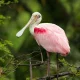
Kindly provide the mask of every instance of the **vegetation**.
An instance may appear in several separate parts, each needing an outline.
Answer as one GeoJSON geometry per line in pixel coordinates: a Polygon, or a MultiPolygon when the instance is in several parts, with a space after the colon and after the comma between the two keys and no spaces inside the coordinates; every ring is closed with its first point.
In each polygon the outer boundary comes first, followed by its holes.
{"type": "MultiPolygon", "coordinates": [[[[29,60],[31,59],[32,60],[32,64],[36,64],[40,62],[41,60],[40,54],[40,50],[36,42],[29,32],[29,30],[26,30],[23,35],[22,37],[18,38],[16,37],[16,33],[27,23],[32,13],[37,11],[41,13],[43,18],[42,21],[44,23],[53,23],[58,25],[64,29],[69,40],[71,50],[70,54],[66,57],[59,56],[60,66],[59,72],[69,72],[73,73],[73,74],[69,76],[65,76],[58,78],[61,80],[79,80],[80,78],[80,68],[79,70],[80,64],[80,0],[0,0],[0,80],[30,80],[29,60]]],[[[33,80],[35,80],[46,75],[46,64],[42,64],[44,65],[34,66],[33,67],[33,80]]],[[[51,75],[53,75],[57,73],[56,66],[56,59],[55,54],[50,54],[51,64],[50,66],[51,70],[51,75]]],[[[46,51],[42,48],[41,47],[42,54],[43,52],[44,61],[48,60],[47,59],[46,55],[46,51]]]]}

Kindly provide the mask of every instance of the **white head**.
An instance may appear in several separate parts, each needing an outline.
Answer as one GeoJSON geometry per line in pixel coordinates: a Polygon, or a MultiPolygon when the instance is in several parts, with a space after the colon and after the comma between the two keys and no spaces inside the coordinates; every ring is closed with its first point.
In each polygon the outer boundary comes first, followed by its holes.
{"type": "Polygon", "coordinates": [[[15,35],[18,37],[20,37],[23,33],[26,28],[35,24],[36,25],[37,25],[41,22],[42,18],[41,14],[38,12],[34,12],[31,17],[28,23],[15,35]]]}
{"type": "Polygon", "coordinates": [[[32,25],[35,24],[39,24],[41,22],[42,18],[41,14],[38,12],[34,12],[32,15],[31,19],[32,21],[32,25]]]}

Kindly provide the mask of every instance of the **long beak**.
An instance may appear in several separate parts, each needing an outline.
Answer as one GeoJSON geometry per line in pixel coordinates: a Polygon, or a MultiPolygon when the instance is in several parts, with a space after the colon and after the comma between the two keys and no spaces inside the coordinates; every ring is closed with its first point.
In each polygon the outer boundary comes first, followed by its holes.
{"type": "Polygon", "coordinates": [[[18,32],[17,32],[16,36],[19,37],[22,35],[26,28],[28,28],[28,27],[32,22],[33,20],[30,19],[28,23],[18,32]]]}

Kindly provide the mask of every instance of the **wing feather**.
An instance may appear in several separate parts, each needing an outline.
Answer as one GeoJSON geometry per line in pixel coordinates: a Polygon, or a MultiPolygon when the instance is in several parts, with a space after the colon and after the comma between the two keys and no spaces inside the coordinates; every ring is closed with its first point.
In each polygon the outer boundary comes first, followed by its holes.
{"type": "Polygon", "coordinates": [[[50,52],[55,52],[63,54],[61,55],[65,55],[65,54],[70,52],[70,49],[67,37],[66,36],[64,30],[56,25],[52,24],[40,24],[36,27],[35,28],[35,29],[33,30],[38,29],[42,31],[46,31],[42,33],[36,33],[38,32],[34,31],[34,34],[35,38],[39,45],[40,45],[45,49],[50,52]],[[43,29],[44,30],[42,30],[42,29],[43,29]]]}

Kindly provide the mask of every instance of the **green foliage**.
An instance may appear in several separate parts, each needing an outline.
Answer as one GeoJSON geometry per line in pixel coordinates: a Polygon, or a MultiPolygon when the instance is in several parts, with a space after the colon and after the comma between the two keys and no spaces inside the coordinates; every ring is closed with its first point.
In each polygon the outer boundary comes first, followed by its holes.
{"type": "Polygon", "coordinates": [[[5,40],[7,41],[1,42],[0,43],[0,51],[2,51],[6,53],[6,54],[9,53],[10,53],[10,51],[7,46],[7,44],[11,44],[10,45],[12,44],[8,42],[10,41],[5,40]]]}
{"type": "Polygon", "coordinates": [[[0,15],[0,24],[1,24],[5,23],[2,21],[6,18],[2,15],[0,15]]]}
{"type": "Polygon", "coordinates": [[[59,59],[59,60],[63,65],[65,69],[66,66],[67,70],[67,71],[71,72],[73,76],[75,75],[76,76],[80,76],[80,70],[78,71],[77,67],[74,65],[72,65],[69,63],[64,59],[59,59]]]}
{"type": "Polygon", "coordinates": [[[10,19],[10,16],[6,16],[6,17],[2,15],[0,15],[0,25],[4,23],[4,20],[8,19],[6,20],[10,19]]]}
{"type": "Polygon", "coordinates": [[[0,76],[0,80],[9,80],[9,79],[3,76],[1,78],[0,76]]]}
{"type": "MultiPolygon", "coordinates": [[[[8,46],[12,46],[13,45],[10,41],[6,40],[2,41],[0,43],[0,51],[3,51],[5,54],[10,54],[11,53],[8,47],[8,46]]],[[[11,55],[9,55],[9,56],[10,56],[11,55]]]]}
{"type": "Polygon", "coordinates": [[[26,80],[30,80],[30,78],[26,78],[26,80]]]}
{"type": "MultiPolygon", "coordinates": [[[[13,64],[12,63],[14,59],[14,58],[11,52],[10,47],[14,47],[13,46],[12,42],[6,39],[3,39],[1,36],[0,39],[0,80],[14,80],[9,78],[11,77],[8,77],[8,76],[13,74],[9,72],[15,71],[13,69],[13,64]],[[7,74],[10,73],[9,75],[7,74]]],[[[4,15],[0,13],[0,27],[1,29],[3,25],[3,23],[4,25],[6,20],[10,20],[11,17],[7,15],[7,16],[4,15]]],[[[6,6],[12,3],[17,3],[18,1],[19,0],[14,0],[14,2],[8,1],[7,2],[4,0],[0,0],[0,8],[1,10],[4,5],[6,5],[6,6]]]]}
{"type": "MultiPolygon", "coordinates": [[[[0,69],[2,66],[2,72],[0,74],[1,74],[0,77],[1,75],[0,80],[9,80],[9,78],[7,78],[7,76],[13,69],[14,68],[10,66],[12,66],[12,62],[14,61],[12,61],[14,57],[13,56],[11,53],[10,49],[9,48],[10,46],[11,48],[13,44],[9,41],[7,40],[1,40],[0,43],[0,69]],[[6,74],[3,76],[2,73],[6,74]],[[5,73],[9,72],[8,73],[8,74],[5,73]]],[[[11,75],[11,74],[10,73],[10,75],[11,75]]]]}
{"type": "MultiPolygon", "coordinates": [[[[16,0],[12,1],[14,2],[10,1],[5,2],[5,0],[0,0],[0,7],[2,7],[4,5],[8,5],[12,3],[18,3],[18,0],[16,0]]],[[[10,19],[10,16],[5,16],[1,14],[0,15],[0,25],[3,24],[5,19],[10,19]]]]}
{"type": "Polygon", "coordinates": [[[8,5],[12,3],[18,3],[18,0],[14,0],[13,2],[9,0],[6,2],[4,1],[6,0],[0,0],[0,7],[3,5],[8,5]]]}

